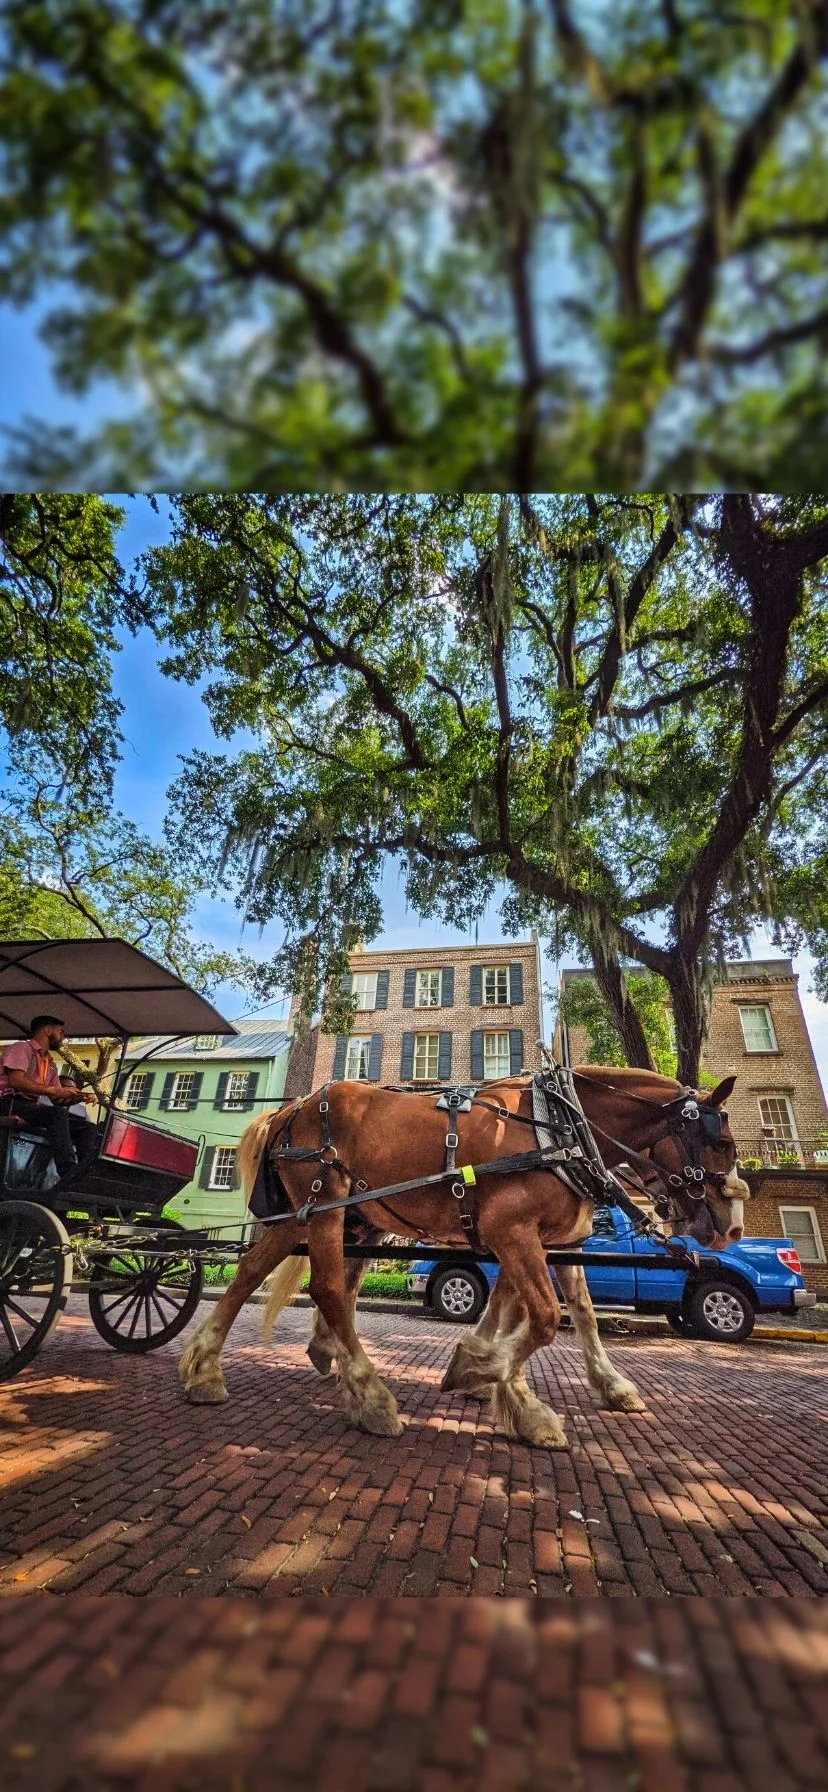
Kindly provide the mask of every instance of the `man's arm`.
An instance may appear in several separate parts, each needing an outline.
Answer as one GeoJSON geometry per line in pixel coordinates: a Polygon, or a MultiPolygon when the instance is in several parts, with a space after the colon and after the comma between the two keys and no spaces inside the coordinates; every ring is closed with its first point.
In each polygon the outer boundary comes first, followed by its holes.
{"type": "Polygon", "coordinates": [[[15,1092],[36,1098],[46,1095],[51,1102],[71,1102],[77,1099],[77,1091],[64,1090],[59,1084],[42,1084],[19,1069],[7,1068],[5,1074],[10,1085],[15,1092]]]}

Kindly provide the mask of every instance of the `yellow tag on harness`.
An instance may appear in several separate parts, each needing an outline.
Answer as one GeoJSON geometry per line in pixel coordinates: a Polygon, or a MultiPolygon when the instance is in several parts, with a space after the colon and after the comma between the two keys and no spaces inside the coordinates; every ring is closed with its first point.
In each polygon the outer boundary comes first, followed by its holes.
{"type": "Polygon", "coordinates": [[[460,1174],[464,1182],[468,1185],[474,1185],[476,1182],[476,1176],[473,1166],[463,1166],[460,1170],[460,1174]]]}

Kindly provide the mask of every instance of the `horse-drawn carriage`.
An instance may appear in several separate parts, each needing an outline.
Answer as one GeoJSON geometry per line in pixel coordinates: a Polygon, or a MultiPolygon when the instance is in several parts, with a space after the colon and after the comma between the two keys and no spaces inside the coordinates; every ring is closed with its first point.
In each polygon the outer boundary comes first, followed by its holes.
{"type": "Polygon", "coordinates": [[[154,1043],[146,1055],[171,1039],[207,1032],[233,1034],[236,1030],[182,980],[133,947],[116,939],[0,943],[0,1040],[25,1039],[35,1010],[56,1007],[70,1038],[104,1037],[118,1041],[118,1053],[96,1127],[95,1156],[89,1167],[60,1179],[48,1143],[15,1112],[15,1094],[4,1096],[0,1116],[0,1380],[7,1379],[30,1362],[45,1343],[65,1307],[76,1263],[87,1276],[90,1315],[99,1333],[113,1348],[132,1353],[152,1350],[177,1336],[197,1309],[204,1269],[196,1240],[170,1218],[159,1219],[165,1206],[194,1176],[202,1147],[115,1105],[125,1081],[124,1060],[130,1038],[152,1035],[154,1043]]]}
{"type": "Polygon", "coordinates": [[[153,1036],[141,1063],[169,1039],[235,1030],[180,979],[122,941],[86,940],[0,944],[0,1038],[28,1038],[34,1009],[57,1006],[69,1037],[105,1036],[120,1041],[120,1055],[97,1129],[93,1163],[59,1179],[41,1137],[21,1123],[12,1093],[0,1121],[0,1381],[29,1364],[49,1336],[66,1304],[75,1258],[87,1274],[91,1320],[116,1350],[145,1353],[182,1332],[199,1303],[205,1263],[239,1264],[239,1274],[187,1343],[180,1366],[189,1399],[209,1403],[227,1398],[218,1358],[233,1319],[246,1298],[269,1276],[268,1311],[277,1312],[298,1289],[309,1256],[316,1313],[308,1356],[324,1374],[336,1357],[346,1410],[363,1428],[394,1436],[401,1427],[394,1402],[359,1345],[352,1317],[363,1266],[372,1257],[415,1258],[433,1240],[445,1262],[486,1260],[500,1263],[498,1280],[474,1338],[458,1345],[442,1386],[493,1392],[495,1417],[508,1435],[561,1447],[560,1423],[527,1389],[522,1364],[555,1335],[559,1313],[547,1270],[554,1260],[593,1385],[622,1410],[641,1410],[637,1389],[614,1371],[600,1343],[583,1275],[582,1250],[596,1201],[622,1205],[639,1228],[649,1225],[607,1165],[633,1158],[675,1233],[646,1267],[698,1263],[691,1244],[742,1235],[742,1199],[750,1192],[736,1173],[736,1151],[723,1106],[733,1078],[706,1095],[646,1071],[565,1072],[548,1058],[544,1072],[489,1085],[423,1093],[342,1081],[250,1122],[238,1154],[260,1235],[252,1241],[245,1226],[228,1240],[183,1229],[162,1210],[195,1173],[201,1147],[116,1107],[129,1038],[153,1036]]]}

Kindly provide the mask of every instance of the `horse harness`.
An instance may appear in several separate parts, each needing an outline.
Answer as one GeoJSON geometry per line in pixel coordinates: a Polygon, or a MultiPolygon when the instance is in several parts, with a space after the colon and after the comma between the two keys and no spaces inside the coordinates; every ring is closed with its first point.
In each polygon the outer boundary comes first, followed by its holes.
{"type": "MultiPolygon", "coordinates": [[[[619,1205],[638,1232],[661,1236],[604,1164],[575,1089],[572,1071],[548,1058],[547,1069],[532,1078],[532,1118],[480,1097],[474,1087],[456,1086],[441,1091],[434,1106],[446,1112],[445,1169],[435,1174],[400,1182],[374,1191],[344,1163],[330,1135],[328,1084],[319,1091],[320,1139],[319,1147],[294,1147],[290,1141],[293,1122],[308,1096],[291,1112],[277,1144],[263,1154],[263,1169],[268,1158],[276,1172],[281,1164],[315,1163],[319,1166],[308,1199],[298,1211],[274,1213],[271,1182],[267,1175],[257,1208],[251,1195],[251,1209],[264,1222],[291,1218],[306,1226],[316,1212],[356,1208],[378,1199],[405,1230],[411,1227],[392,1208],[387,1197],[450,1180],[461,1226],[471,1248],[480,1250],[472,1192],[480,1176],[550,1170],[578,1197],[602,1206],[619,1205]],[[473,1166],[455,1166],[459,1144],[458,1116],[474,1107],[483,1107],[505,1121],[534,1127],[538,1148],[473,1166]],[[330,1171],[346,1176],[353,1191],[342,1198],[320,1202],[330,1171]]],[[[708,1120],[718,1121],[716,1137],[722,1136],[719,1110],[700,1110],[697,1092],[688,1090],[664,1106],[668,1113],[664,1131],[655,1142],[672,1135],[685,1139],[690,1160],[682,1176],[671,1175],[665,1180],[682,1188],[693,1200],[703,1201],[705,1180],[723,1181],[725,1176],[705,1171],[701,1163],[702,1138],[711,1136],[708,1120]]],[[[655,1177],[663,1184],[665,1177],[647,1159],[596,1127],[603,1136],[640,1160],[648,1183],[655,1177]]],[[[670,1210],[663,1194],[653,1202],[659,1213],[670,1210]]]]}

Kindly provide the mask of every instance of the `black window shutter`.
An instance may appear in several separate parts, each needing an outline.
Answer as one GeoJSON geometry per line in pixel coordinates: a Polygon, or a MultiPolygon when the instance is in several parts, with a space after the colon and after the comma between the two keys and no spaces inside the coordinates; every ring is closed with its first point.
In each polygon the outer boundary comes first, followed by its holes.
{"type": "Polygon", "coordinates": [[[450,966],[442,968],[441,979],[441,1006],[454,1006],[454,967],[450,966]]]}
{"type": "Polygon", "coordinates": [[[168,1108],[176,1073],[170,1072],[165,1077],[162,1092],[160,1105],[165,1108],[168,1108]]]}
{"type": "Polygon", "coordinates": [[[523,1031],[518,1029],[511,1029],[509,1033],[510,1047],[510,1073],[515,1076],[524,1069],[524,1038],[523,1031]]]}
{"type": "Polygon", "coordinates": [[[413,1080],[415,1040],[414,1032],[403,1033],[400,1071],[401,1081],[413,1080]]]}
{"type": "Polygon", "coordinates": [[[203,1080],[203,1073],[196,1073],[194,1079],[192,1087],[187,1103],[187,1110],[194,1108],[198,1103],[203,1080]]]}
{"type": "Polygon", "coordinates": [[[341,990],[343,994],[351,994],[353,987],[353,977],[351,973],[343,975],[341,982],[341,990]]]}
{"type": "Polygon", "coordinates": [[[215,1147],[205,1147],[204,1157],[199,1180],[199,1186],[202,1188],[208,1188],[215,1154],[215,1147]]]}
{"type": "Polygon", "coordinates": [[[470,1037],[470,1073],[473,1081],[480,1082],[484,1077],[484,1037],[483,1030],[472,1030],[470,1037]]]}
{"type": "Polygon", "coordinates": [[[381,1067],[383,1044],[383,1035],[377,1032],[371,1035],[368,1075],[368,1079],[375,1082],[379,1082],[381,1067]]]}
{"type": "Polygon", "coordinates": [[[235,1191],[241,1187],[238,1166],[238,1150],[234,1151],[233,1166],[233,1179],[232,1186],[235,1191]]]}
{"type": "Polygon", "coordinates": [[[416,968],[409,967],[404,970],[404,980],[402,1006],[406,1008],[413,1008],[415,1004],[416,986],[416,968]]]}
{"type": "Polygon", "coordinates": [[[389,970],[382,970],[377,973],[377,989],[375,1006],[377,1010],[385,1010],[388,1006],[389,982],[389,970]]]}
{"type": "MultiPolygon", "coordinates": [[[[247,1111],[253,1108],[255,1098],[260,1078],[260,1073],[256,1072],[248,1073],[246,1093],[243,1102],[243,1108],[247,1111]]],[[[238,1186],[237,1182],[234,1186],[238,1186]]]]}
{"type": "Polygon", "coordinates": [[[441,1031],[439,1035],[438,1062],[438,1076],[441,1081],[448,1080],[451,1075],[452,1053],[452,1034],[448,1031],[441,1031]]]}
{"type": "Polygon", "coordinates": [[[333,1069],[333,1080],[339,1080],[344,1077],[346,1062],[347,1042],[347,1036],[337,1036],[333,1069]]]}
{"type": "Polygon", "coordinates": [[[514,963],[509,965],[509,998],[511,1004],[523,1004],[524,999],[523,988],[523,968],[521,963],[514,963]]]}
{"type": "Polygon", "coordinates": [[[213,1105],[217,1109],[221,1109],[224,1104],[229,1077],[229,1073],[222,1073],[218,1079],[215,1097],[213,1105]]]}
{"type": "Polygon", "coordinates": [[[483,992],[482,988],[483,972],[483,965],[471,965],[470,970],[470,980],[469,1001],[472,1006],[482,1006],[483,992]]]}

